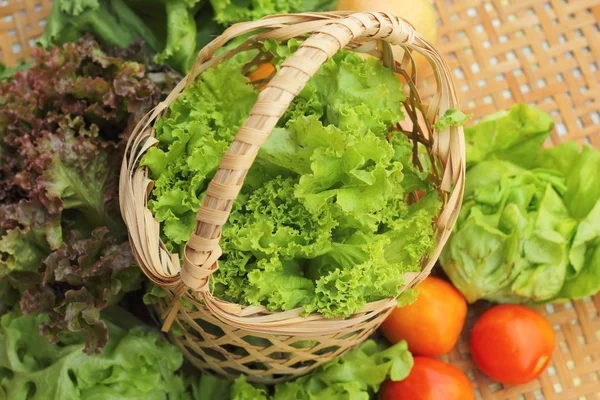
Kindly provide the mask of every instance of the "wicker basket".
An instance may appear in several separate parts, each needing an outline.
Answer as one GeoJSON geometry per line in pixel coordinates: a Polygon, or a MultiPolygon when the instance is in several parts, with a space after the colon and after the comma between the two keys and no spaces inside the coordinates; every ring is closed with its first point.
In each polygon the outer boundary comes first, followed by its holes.
{"type": "MultiPolygon", "coordinates": [[[[384,65],[404,75],[409,93],[403,108],[415,124],[410,128],[415,142],[424,143],[435,164],[439,165],[438,184],[444,206],[435,223],[437,246],[430,257],[424,255],[421,272],[405,274],[406,287],[414,286],[428,275],[451,231],[460,207],[464,185],[465,161],[462,128],[452,127],[434,133],[430,127],[448,108],[457,107],[458,102],[448,67],[439,52],[402,19],[383,13],[351,13],[341,12],[271,16],[258,21],[234,25],[200,51],[192,70],[163,102],[140,122],[130,139],[127,153],[122,165],[120,189],[121,210],[129,230],[131,244],[140,266],[149,278],[169,293],[158,309],[164,328],[191,363],[202,370],[231,378],[243,373],[256,382],[272,383],[289,379],[302,374],[358,345],[372,333],[396,304],[394,297],[370,303],[348,319],[325,319],[319,314],[301,317],[302,308],[283,312],[269,312],[263,307],[237,305],[217,299],[209,292],[208,278],[218,267],[220,229],[227,219],[233,203],[258,150],[291,102],[321,65],[341,48],[360,49],[382,59],[384,65]],[[197,215],[197,226],[185,249],[183,265],[179,267],[179,256],[168,252],[159,238],[159,225],[146,206],[153,184],[144,168],[137,164],[148,148],[156,144],[153,125],[180,93],[204,71],[242,51],[262,48],[262,41],[268,38],[284,41],[295,37],[303,42],[298,50],[284,62],[278,72],[261,83],[258,100],[223,159],[197,215]],[[413,83],[417,77],[404,72],[412,59],[410,54],[414,49],[428,58],[435,72],[438,89],[429,104],[422,104],[413,83]],[[213,57],[215,51],[232,39],[250,33],[254,33],[238,47],[213,57]],[[402,60],[394,60],[393,45],[404,49],[402,60]]],[[[252,63],[264,62],[259,55],[252,63]]]]}

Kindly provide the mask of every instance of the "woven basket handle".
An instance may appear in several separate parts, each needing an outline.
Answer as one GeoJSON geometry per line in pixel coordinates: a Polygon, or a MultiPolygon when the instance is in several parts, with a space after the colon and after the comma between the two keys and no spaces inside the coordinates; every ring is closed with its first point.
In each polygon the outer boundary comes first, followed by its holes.
{"type": "MultiPolygon", "coordinates": [[[[400,45],[420,50],[434,65],[439,90],[432,102],[434,112],[448,109],[448,93],[454,93],[439,86],[450,79],[443,79],[439,71],[448,76],[447,67],[433,46],[420,37],[410,25],[403,20],[385,13],[366,12],[353,14],[343,18],[324,20],[313,20],[289,26],[284,25],[258,35],[259,39],[272,38],[283,40],[313,31],[311,37],[304,41],[296,52],[284,61],[277,73],[261,92],[246,121],[240,129],[233,142],[223,157],[218,169],[208,187],[206,195],[197,214],[197,224],[185,248],[180,280],[193,291],[207,292],[209,276],[218,269],[218,260],[222,253],[219,243],[222,226],[226,223],[233,204],[241,189],[246,175],[257,155],[258,151],[290,104],[322,64],[351,41],[383,40],[392,45],[400,45]]],[[[205,53],[201,52],[192,70],[191,77],[203,68],[197,65],[206,61],[205,53]]],[[[448,158],[442,149],[440,159],[448,158]]],[[[429,115],[430,120],[436,116],[429,115]]]]}

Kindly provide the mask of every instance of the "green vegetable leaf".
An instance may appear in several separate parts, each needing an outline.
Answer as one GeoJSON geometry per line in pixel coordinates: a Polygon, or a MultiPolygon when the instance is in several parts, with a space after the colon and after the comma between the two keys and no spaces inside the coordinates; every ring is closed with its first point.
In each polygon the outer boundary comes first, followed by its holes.
{"type": "Polygon", "coordinates": [[[444,114],[444,115],[431,126],[438,131],[440,131],[448,127],[453,126],[461,126],[465,124],[469,119],[473,118],[472,114],[467,115],[463,113],[458,109],[450,108],[444,114]]]}
{"type": "MultiPolygon", "coordinates": [[[[12,67],[8,67],[4,64],[0,62],[0,82],[5,81],[10,81],[13,75],[19,71],[24,70],[30,68],[32,64],[22,61],[16,66],[12,67]]],[[[0,97],[0,103],[1,105],[3,100],[0,97]]]]}
{"type": "Polygon", "coordinates": [[[536,165],[537,155],[542,145],[549,135],[554,126],[552,118],[541,110],[524,104],[517,104],[507,111],[501,111],[484,118],[475,126],[465,128],[465,136],[468,166],[493,158],[509,161],[524,168],[530,168],[536,165]]]}
{"type": "MultiPolygon", "coordinates": [[[[38,334],[38,325],[47,321],[47,316],[18,316],[6,313],[0,320],[0,385],[7,399],[21,400],[44,400],[49,398],[71,400],[84,399],[163,400],[183,397],[184,385],[180,377],[174,373],[182,365],[183,357],[176,347],[158,337],[155,332],[150,332],[138,323],[128,329],[124,329],[113,323],[107,322],[111,339],[100,355],[88,356],[82,353],[84,345],[81,336],[73,334],[61,337],[59,344],[50,344],[38,334]]],[[[116,319],[130,321],[136,319],[122,310],[112,314],[116,319]]]]}
{"type": "MultiPolygon", "coordinates": [[[[273,311],[304,307],[304,313],[317,312],[330,318],[349,317],[368,302],[397,295],[407,271],[418,271],[422,257],[434,248],[433,219],[442,204],[430,181],[427,170],[421,171],[411,165],[412,147],[405,135],[389,135],[390,128],[403,118],[401,103],[404,97],[400,83],[393,73],[379,64],[342,51],[324,64],[290,106],[258,153],[255,163],[247,174],[246,182],[222,231],[221,244],[224,252],[217,272],[211,277],[215,295],[229,301],[251,305],[262,305],[273,311]],[[426,192],[422,200],[409,207],[405,195],[416,190],[426,192]],[[410,177],[405,183],[404,172],[410,177]]],[[[238,57],[205,72],[172,103],[168,113],[156,123],[158,143],[140,162],[149,167],[155,182],[150,209],[161,224],[163,241],[172,252],[180,252],[194,228],[196,215],[208,183],[214,174],[223,155],[257,98],[257,93],[241,72],[246,59],[238,57]]],[[[297,43],[267,41],[264,48],[275,55],[276,64],[297,49],[297,43]]]]}
{"type": "Polygon", "coordinates": [[[187,73],[190,69],[195,59],[196,41],[196,23],[193,15],[189,10],[197,1],[192,0],[187,5],[185,1],[166,1],[167,28],[167,40],[165,48],[155,56],[156,63],[168,63],[181,73],[187,73]]]}
{"type": "Polygon", "coordinates": [[[249,383],[244,375],[239,376],[232,385],[231,400],[268,400],[267,392],[265,388],[261,386],[256,386],[249,383]]]}
{"type": "Polygon", "coordinates": [[[575,299],[594,294],[599,291],[597,261],[600,238],[600,183],[600,153],[585,145],[581,152],[577,143],[568,143],[541,151],[541,145],[553,125],[550,117],[539,110],[523,105],[516,105],[510,111],[497,113],[481,121],[477,126],[467,129],[469,166],[464,201],[456,229],[439,259],[455,285],[470,302],[482,298],[494,301],[538,304],[558,300],[575,299]]]}
{"type": "Polygon", "coordinates": [[[407,348],[406,342],[401,342],[387,349],[382,349],[375,341],[369,340],[362,344],[358,349],[350,352],[341,358],[327,363],[312,374],[306,377],[302,377],[294,381],[282,384],[276,386],[274,400],[294,398],[304,398],[315,399],[324,398],[331,399],[354,398],[367,398],[378,390],[381,383],[389,376],[395,380],[401,380],[407,377],[413,365],[413,359],[407,348]]]}
{"type": "Polygon", "coordinates": [[[335,4],[334,0],[244,0],[240,1],[232,0],[209,0],[215,12],[214,18],[218,22],[224,25],[251,20],[259,19],[269,15],[276,14],[295,13],[305,11],[326,11],[332,9],[335,4]]]}
{"type": "Polygon", "coordinates": [[[109,236],[106,228],[98,228],[92,232],[91,238],[82,239],[80,232],[72,232],[71,237],[57,250],[45,258],[40,269],[42,280],[24,292],[21,301],[21,309],[26,315],[42,312],[49,314],[50,322],[41,326],[41,332],[54,342],[59,341],[59,334],[65,331],[82,332],[86,339],[86,352],[90,354],[96,352],[106,344],[108,331],[104,322],[100,320],[100,311],[109,303],[115,303],[121,294],[140,288],[141,273],[134,263],[133,256],[127,242],[116,246],[114,238],[109,236]],[[70,290],[55,293],[51,287],[62,284],[70,290]]]}
{"type": "MultiPolygon", "coordinates": [[[[229,381],[220,379],[208,374],[198,374],[196,370],[195,372],[184,375],[186,386],[190,388],[191,392],[191,399],[196,400],[224,400],[232,398],[231,393],[232,385],[229,381]]],[[[239,379],[240,381],[233,385],[238,388],[243,387],[244,391],[254,393],[251,384],[242,385],[241,380],[246,378],[243,374],[239,379]]]]}
{"type": "Polygon", "coordinates": [[[40,203],[33,201],[22,200],[15,204],[6,204],[0,207],[0,230],[3,234],[0,238],[0,253],[3,257],[0,261],[0,277],[5,277],[14,272],[36,272],[43,259],[52,249],[56,249],[62,242],[62,231],[59,218],[49,215],[40,203]]]}
{"type": "Polygon", "coordinates": [[[559,293],[565,278],[568,264],[569,244],[574,233],[577,222],[571,218],[559,195],[547,178],[558,178],[542,170],[526,171],[504,161],[483,161],[468,170],[464,204],[455,231],[440,258],[444,270],[470,303],[482,298],[503,302],[536,302],[549,301],[559,293]]]}
{"type": "Polygon", "coordinates": [[[600,198],[600,174],[597,173],[600,171],[600,152],[593,149],[585,145],[583,151],[577,156],[573,165],[567,177],[567,189],[564,198],[565,203],[572,216],[579,219],[584,219],[592,210],[600,198]]]}
{"type": "Polygon", "coordinates": [[[337,359],[331,361],[318,368],[310,374],[292,381],[275,385],[275,393],[271,397],[263,387],[249,384],[244,376],[240,376],[234,383],[232,387],[232,400],[259,399],[285,400],[290,399],[365,399],[373,398],[380,386],[388,377],[396,381],[406,379],[413,365],[413,357],[407,349],[407,343],[402,341],[386,349],[372,340],[367,340],[356,349],[337,359]]]}
{"type": "Polygon", "coordinates": [[[86,10],[93,10],[97,9],[100,5],[98,0],[58,0],[57,3],[59,8],[64,12],[73,16],[77,16],[86,10]]]}
{"type": "MultiPolygon", "coordinates": [[[[20,309],[25,313],[47,312],[49,321],[40,327],[49,340],[57,341],[65,332],[80,332],[86,339],[85,352],[96,352],[107,343],[107,328],[99,311],[119,301],[124,294],[140,287],[142,275],[134,262],[118,207],[117,192],[120,160],[129,130],[159,99],[174,81],[174,75],[134,61],[128,61],[105,54],[93,40],[87,38],[63,47],[36,51],[36,58],[31,67],[14,75],[11,80],[0,85],[0,97],[5,102],[0,111],[0,256],[0,277],[18,291],[20,309]],[[151,81],[147,72],[153,72],[151,81]]],[[[145,61],[139,50],[133,47],[128,54],[136,60],[145,61]]]]}

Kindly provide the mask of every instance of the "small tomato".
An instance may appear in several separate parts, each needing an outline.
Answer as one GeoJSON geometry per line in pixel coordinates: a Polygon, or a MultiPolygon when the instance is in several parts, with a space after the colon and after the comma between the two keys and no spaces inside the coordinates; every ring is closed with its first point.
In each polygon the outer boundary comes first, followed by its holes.
{"type": "Polygon", "coordinates": [[[396,308],[384,322],[381,326],[381,330],[385,337],[392,343],[396,343],[402,340],[406,340],[410,351],[415,355],[437,357],[447,353],[455,346],[464,325],[467,311],[467,304],[460,292],[449,283],[436,277],[428,277],[415,288],[419,293],[417,300],[412,304],[402,307],[396,308]]]}
{"type": "MultiPolygon", "coordinates": [[[[268,63],[264,63],[258,65],[253,71],[248,74],[248,78],[251,83],[259,83],[271,77],[276,73],[276,69],[272,64],[268,63]]],[[[263,87],[261,90],[265,88],[263,87]]]]}
{"type": "Polygon", "coordinates": [[[545,318],[530,308],[517,305],[499,305],[491,308],[482,314],[473,327],[470,346],[473,359],[482,372],[497,381],[506,384],[522,384],[537,378],[548,365],[555,345],[555,336],[552,328],[545,318]]]}
{"type": "Polygon", "coordinates": [[[401,381],[393,381],[389,380],[384,383],[379,393],[379,400],[474,400],[474,392],[470,382],[466,375],[461,371],[453,366],[436,359],[425,357],[414,357],[414,365],[408,377],[401,381]]]}

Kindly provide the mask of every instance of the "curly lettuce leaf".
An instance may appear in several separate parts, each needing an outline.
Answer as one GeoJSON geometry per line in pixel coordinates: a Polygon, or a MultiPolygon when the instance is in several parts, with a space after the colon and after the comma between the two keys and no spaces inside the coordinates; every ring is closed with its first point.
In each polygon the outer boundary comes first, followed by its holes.
{"type": "Polygon", "coordinates": [[[62,242],[62,229],[60,223],[60,219],[49,214],[39,202],[22,200],[17,203],[0,205],[0,252],[2,256],[0,260],[0,278],[4,278],[14,272],[36,272],[43,259],[52,249],[56,249],[62,242]]]}
{"type": "Polygon", "coordinates": [[[207,71],[171,105],[169,115],[157,121],[156,132],[160,147],[150,149],[140,164],[148,167],[155,182],[154,199],[149,202],[149,207],[157,219],[164,224],[163,232],[169,240],[165,241],[171,249],[177,253],[190,236],[195,224],[195,214],[200,205],[201,197],[209,180],[215,173],[222,157],[258,97],[254,88],[247,84],[247,80],[241,73],[240,63],[232,62],[207,71]]]}
{"type": "Polygon", "coordinates": [[[395,381],[403,380],[408,376],[413,365],[413,358],[404,341],[398,343],[387,349],[372,340],[368,340],[342,357],[331,361],[320,367],[310,374],[292,381],[275,385],[274,395],[269,396],[266,390],[261,387],[250,384],[243,376],[237,379],[232,387],[232,400],[256,399],[273,400],[296,399],[366,399],[374,397],[380,386],[388,377],[395,381]]]}
{"type": "Polygon", "coordinates": [[[388,134],[389,127],[394,125],[404,118],[401,102],[405,100],[405,95],[397,78],[392,71],[384,67],[374,57],[364,60],[353,52],[342,51],[337,53],[329,60],[324,63],[319,70],[310,80],[291,106],[283,120],[294,120],[294,114],[301,115],[309,110],[323,120],[325,125],[333,125],[345,132],[351,132],[357,135],[364,134],[370,130],[375,134],[384,136],[388,134]],[[306,107],[307,103],[313,105],[306,107]]]}
{"type": "Polygon", "coordinates": [[[59,344],[49,344],[38,332],[38,325],[48,321],[44,314],[33,316],[18,316],[14,314],[6,314],[0,320],[0,386],[7,399],[24,400],[63,399],[67,400],[86,399],[127,399],[162,400],[184,398],[184,383],[176,373],[183,361],[183,357],[176,347],[158,337],[157,332],[149,331],[139,323],[131,323],[135,318],[123,311],[118,311],[111,317],[118,322],[129,321],[126,328],[111,322],[107,322],[111,340],[99,355],[89,356],[82,353],[84,345],[81,335],[72,334],[61,337],[59,344]]]}
{"type": "Polygon", "coordinates": [[[48,313],[49,323],[41,325],[40,330],[51,342],[58,342],[60,333],[67,331],[74,332],[82,332],[86,340],[85,352],[91,354],[104,347],[108,339],[108,331],[105,323],[100,318],[100,310],[113,303],[125,293],[140,288],[141,274],[135,263],[128,242],[117,244],[114,237],[109,236],[106,228],[98,228],[92,232],[91,238],[82,238],[80,233],[74,232],[60,248],[46,257],[40,269],[42,280],[24,292],[21,301],[21,309],[25,314],[48,313]],[[69,290],[56,292],[52,288],[57,285],[64,285],[69,290]]]}
{"type": "Polygon", "coordinates": [[[116,210],[117,182],[113,177],[118,175],[118,154],[115,149],[108,146],[104,148],[96,145],[98,132],[93,130],[87,132],[84,127],[85,121],[81,118],[72,119],[67,116],[64,121],[60,121],[56,134],[46,136],[39,141],[37,145],[41,160],[47,156],[49,161],[45,170],[37,182],[38,189],[43,193],[45,204],[51,212],[63,212],[63,210],[77,210],[94,226],[108,226],[114,234],[124,232],[120,218],[116,210]]]}
{"type": "Polygon", "coordinates": [[[329,251],[331,244],[331,233],[336,224],[331,214],[327,212],[312,214],[294,196],[294,180],[279,177],[265,183],[249,195],[246,200],[238,201],[238,212],[233,213],[223,231],[222,244],[225,253],[219,274],[214,278],[218,287],[227,288],[222,292],[226,297],[235,298],[240,295],[249,304],[266,304],[269,309],[274,310],[280,309],[287,310],[310,303],[314,293],[314,283],[303,276],[302,268],[297,259],[307,259],[316,257],[329,251]],[[245,284],[234,284],[231,280],[239,282],[241,277],[245,277],[245,284]]]}
{"type": "Polygon", "coordinates": [[[240,1],[232,0],[209,0],[215,12],[214,18],[217,22],[224,25],[251,20],[259,19],[268,15],[314,11],[324,11],[331,10],[335,4],[335,0],[244,0],[240,1]]]}
{"type": "MultiPolygon", "coordinates": [[[[215,295],[233,302],[250,305],[262,305],[273,311],[303,307],[306,313],[315,311],[332,318],[346,317],[358,311],[365,303],[398,294],[406,272],[418,270],[422,257],[434,249],[433,220],[441,205],[427,172],[412,165],[412,145],[404,135],[390,133],[390,129],[403,118],[401,103],[404,99],[401,85],[395,75],[379,64],[342,51],[324,64],[294,101],[260,150],[222,232],[221,245],[224,251],[218,271],[211,277],[215,295]],[[423,199],[410,207],[406,201],[407,195],[417,190],[425,191],[423,199]]],[[[195,214],[223,155],[257,97],[257,92],[241,73],[243,60],[234,59],[204,73],[171,104],[169,112],[156,123],[158,146],[149,151],[141,163],[150,169],[155,184],[150,209],[161,224],[163,241],[170,250],[179,252],[195,226],[195,214]]],[[[298,47],[293,41],[284,44],[268,41],[264,44],[279,63],[298,47]]]]}
{"type": "Polygon", "coordinates": [[[452,126],[461,126],[465,124],[469,119],[473,118],[473,114],[466,115],[458,109],[451,108],[446,110],[445,114],[431,126],[438,131],[441,131],[446,128],[452,126]]]}

